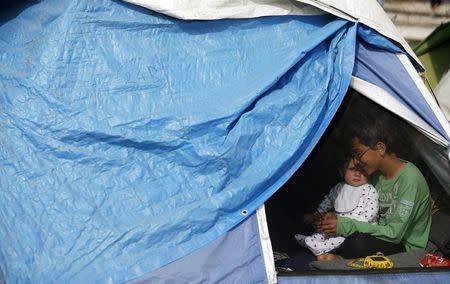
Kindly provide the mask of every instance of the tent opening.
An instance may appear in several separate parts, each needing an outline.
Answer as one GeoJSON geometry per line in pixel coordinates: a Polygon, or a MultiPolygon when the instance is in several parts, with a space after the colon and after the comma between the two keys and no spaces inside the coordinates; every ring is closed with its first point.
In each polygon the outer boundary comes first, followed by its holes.
{"type": "MultiPolygon", "coordinates": [[[[332,187],[342,180],[337,169],[337,153],[342,142],[342,134],[345,127],[351,127],[356,115],[370,111],[374,111],[391,116],[397,122],[395,131],[401,130],[401,139],[397,139],[398,157],[411,162],[419,168],[427,181],[433,201],[433,214],[430,238],[426,251],[440,254],[448,258],[450,254],[450,200],[447,185],[436,173],[436,168],[429,167],[426,162],[427,156],[442,153],[445,158],[445,149],[431,141],[413,127],[355,91],[350,89],[336,115],[314,150],[305,162],[282,188],[265,203],[267,218],[275,261],[275,265],[278,273],[301,272],[307,272],[323,269],[315,261],[315,256],[310,252],[296,243],[294,235],[298,233],[306,235],[312,235],[314,228],[302,224],[302,215],[314,212],[322,199],[332,187]]],[[[403,267],[419,267],[419,263],[410,266],[406,261],[403,267]]],[[[447,179],[449,174],[447,169],[445,173],[447,179]]],[[[397,266],[394,261],[394,271],[397,266]]],[[[331,269],[340,269],[338,266],[331,269]]],[[[328,267],[332,264],[327,262],[328,267]]]]}

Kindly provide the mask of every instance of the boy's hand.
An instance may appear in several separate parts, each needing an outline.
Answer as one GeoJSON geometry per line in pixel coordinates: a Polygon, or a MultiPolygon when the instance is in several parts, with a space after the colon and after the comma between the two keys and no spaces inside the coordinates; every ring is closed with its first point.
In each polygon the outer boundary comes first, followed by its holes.
{"type": "Polygon", "coordinates": [[[324,217],[322,218],[317,227],[317,229],[324,233],[328,234],[328,235],[332,236],[336,235],[337,223],[337,217],[335,213],[326,213],[324,217]]]}

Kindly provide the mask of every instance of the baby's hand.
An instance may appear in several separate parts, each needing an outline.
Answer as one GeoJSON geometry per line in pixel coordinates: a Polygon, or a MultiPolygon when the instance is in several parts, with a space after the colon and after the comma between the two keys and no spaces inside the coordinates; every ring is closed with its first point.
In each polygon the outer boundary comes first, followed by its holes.
{"type": "Polygon", "coordinates": [[[337,217],[335,213],[327,213],[321,220],[318,225],[317,228],[317,230],[323,233],[325,233],[331,236],[335,236],[336,235],[337,225],[337,217]]]}

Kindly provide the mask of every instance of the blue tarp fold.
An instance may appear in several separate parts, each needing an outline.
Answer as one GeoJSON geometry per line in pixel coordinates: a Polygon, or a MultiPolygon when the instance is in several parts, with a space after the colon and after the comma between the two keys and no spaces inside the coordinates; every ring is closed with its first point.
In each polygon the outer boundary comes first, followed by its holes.
{"type": "Polygon", "coordinates": [[[276,191],[300,165],[313,148],[336,111],[348,87],[355,54],[356,25],[330,16],[290,17],[267,17],[255,19],[208,21],[181,21],[118,2],[106,1],[57,1],[47,0],[27,8],[16,17],[0,26],[0,221],[0,265],[9,283],[76,282],[120,282],[132,279],[186,255],[217,238],[242,221],[276,191]]]}

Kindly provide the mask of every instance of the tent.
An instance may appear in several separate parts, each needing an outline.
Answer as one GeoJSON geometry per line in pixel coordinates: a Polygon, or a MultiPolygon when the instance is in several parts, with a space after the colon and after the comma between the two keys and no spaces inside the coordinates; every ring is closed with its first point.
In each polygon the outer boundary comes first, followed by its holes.
{"type": "Polygon", "coordinates": [[[377,103],[387,107],[426,135],[438,147],[427,150],[426,155],[443,185],[448,177],[448,153],[450,126],[418,75],[423,67],[376,1],[188,1],[65,1],[45,0],[38,3],[32,2],[2,11],[0,31],[0,118],[1,124],[0,149],[0,267],[7,283],[61,283],[176,282],[273,283],[343,281],[347,279],[364,282],[373,279],[447,279],[449,272],[378,275],[355,275],[282,278],[276,276],[263,203],[284,184],[308,157],[331,121],[350,86],[377,103]]]}
{"type": "Polygon", "coordinates": [[[436,98],[442,110],[448,121],[450,121],[450,98],[448,95],[450,92],[450,72],[447,71],[447,72],[441,79],[439,83],[434,90],[436,98]]]}
{"type": "Polygon", "coordinates": [[[444,23],[439,26],[425,39],[414,47],[414,51],[424,65],[427,71],[426,73],[426,77],[432,89],[435,89],[441,79],[450,68],[450,22],[444,23]]]}
{"type": "Polygon", "coordinates": [[[450,121],[450,114],[449,109],[450,105],[449,100],[449,80],[450,76],[448,72],[450,68],[450,22],[444,23],[439,26],[424,40],[414,47],[414,51],[424,65],[427,71],[425,75],[430,86],[434,90],[436,98],[446,118],[450,121]]]}

